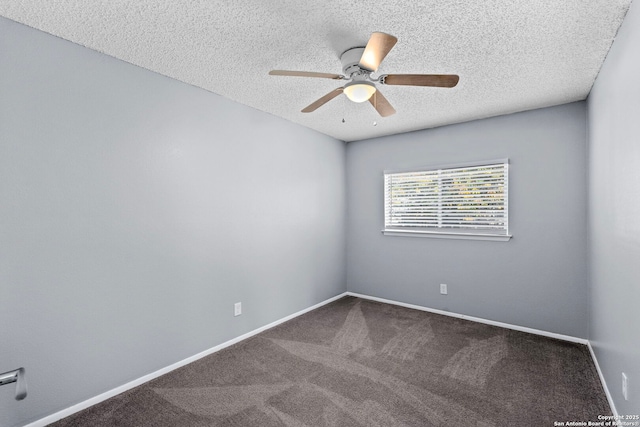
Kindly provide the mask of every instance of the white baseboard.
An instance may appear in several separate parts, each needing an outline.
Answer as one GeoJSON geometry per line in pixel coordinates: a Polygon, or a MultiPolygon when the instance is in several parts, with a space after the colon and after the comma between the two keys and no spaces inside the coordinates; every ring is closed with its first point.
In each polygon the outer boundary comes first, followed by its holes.
{"type": "Polygon", "coordinates": [[[380,302],[409,308],[447,316],[505,328],[533,334],[581,344],[588,345],[588,339],[580,338],[551,332],[510,324],[486,319],[469,316],[412,304],[405,303],[356,293],[350,292],[346,292],[347,295],[380,302]]]}
{"type": "Polygon", "coordinates": [[[601,382],[610,407],[612,411],[612,415],[614,415],[618,420],[618,413],[614,403],[613,399],[607,386],[606,381],[600,367],[595,353],[590,342],[587,344],[593,360],[601,382]]]}
{"type": "Polygon", "coordinates": [[[249,332],[204,351],[149,374],[132,381],[101,394],[31,423],[24,427],[43,427],[73,414],[145,383],[172,371],[223,349],[294,318],[339,299],[347,295],[347,293],[342,293],[312,306],[278,320],[249,332]]]}
{"type": "Polygon", "coordinates": [[[519,331],[566,341],[587,345],[595,365],[611,409],[614,416],[618,415],[612,398],[592,347],[588,340],[561,334],[480,318],[430,308],[351,292],[345,292],[259,328],[185,359],[106,392],[29,424],[24,427],[43,427],[110,398],[154,379],[172,371],[239,342],[294,318],[346,296],[350,296],[443,315],[519,331]]]}

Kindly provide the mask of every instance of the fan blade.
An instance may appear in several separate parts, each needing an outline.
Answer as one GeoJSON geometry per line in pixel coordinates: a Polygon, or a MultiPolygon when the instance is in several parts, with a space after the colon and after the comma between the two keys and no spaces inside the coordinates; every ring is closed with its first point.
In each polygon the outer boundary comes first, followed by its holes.
{"type": "Polygon", "coordinates": [[[383,117],[387,117],[396,113],[396,111],[391,105],[387,99],[381,94],[378,89],[369,99],[369,101],[379,114],[383,117]]]}
{"type": "Polygon", "coordinates": [[[377,70],[380,64],[397,42],[397,38],[389,34],[378,32],[374,32],[371,36],[366,46],[358,65],[361,67],[373,72],[377,70]]]}
{"type": "Polygon", "coordinates": [[[345,79],[343,75],[334,74],[326,73],[313,72],[299,71],[277,70],[271,70],[268,75],[279,76],[286,76],[307,77],[324,78],[340,80],[341,79],[345,79]]]}
{"type": "Polygon", "coordinates": [[[304,108],[301,112],[306,113],[313,112],[318,108],[334,98],[339,95],[343,92],[343,88],[341,87],[336,89],[335,89],[317,100],[308,106],[304,108]]]}
{"type": "Polygon", "coordinates": [[[418,86],[441,87],[451,88],[456,86],[459,80],[459,75],[444,75],[402,74],[393,74],[391,75],[385,75],[380,77],[380,83],[388,85],[399,85],[418,86]]]}

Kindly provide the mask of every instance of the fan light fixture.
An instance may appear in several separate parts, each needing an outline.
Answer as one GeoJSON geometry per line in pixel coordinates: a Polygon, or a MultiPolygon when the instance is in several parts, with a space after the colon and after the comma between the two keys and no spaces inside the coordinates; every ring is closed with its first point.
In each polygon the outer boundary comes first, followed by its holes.
{"type": "Polygon", "coordinates": [[[370,99],[372,95],[376,92],[376,88],[374,84],[369,82],[363,81],[355,81],[348,84],[344,86],[344,94],[352,101],[358,103],[364,102],[370,99]]]}
{"type": "Polygon", "coordinates": [[[385,33],[373,32],[365,47],[353,47],[343,52],[340,57],[342,68],[344,74],[336,74],[320,72],[279,70],[270,70],[268,75],[279,76],[288,76],[331,79],[348,81],[346,85],[334,89],[302,109],[300,113],[311,113],[344,93],[353,102],[362,103],[368,100],[381,117],[389,117],[397,112],[376,86],[378,85],[393,85],[454,88],[459,80],[459,76],[454,74],[382,74],[375,78],[371,78],[371,74],[377,72],[380,64],[397,42],[397,37],[385,33]]]}

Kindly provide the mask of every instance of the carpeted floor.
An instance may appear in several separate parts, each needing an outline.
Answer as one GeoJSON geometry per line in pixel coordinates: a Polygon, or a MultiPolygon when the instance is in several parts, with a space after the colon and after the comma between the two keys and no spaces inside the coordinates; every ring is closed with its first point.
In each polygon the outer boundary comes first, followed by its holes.
{"type": "Polygon", "coordinates": [[[296,426],[379,426],[383,427],[406,426],[553,426],[555,421],[597,421],[598,415],[612,415],[588,350],[585,346],[420,311],[349,297],[345,297],[71,416],[55,423],[55,427],[72,426],[296,426]]]}

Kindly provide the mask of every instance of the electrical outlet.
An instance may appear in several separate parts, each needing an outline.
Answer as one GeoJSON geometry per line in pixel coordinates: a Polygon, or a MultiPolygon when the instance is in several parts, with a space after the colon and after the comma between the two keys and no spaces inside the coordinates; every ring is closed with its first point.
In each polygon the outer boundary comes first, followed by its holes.
{"type": "Polygon", "coordinates": [[[623,371],[622,376],[622,393],[625,400],[628,400],[628,378],[627,376],[623,371]]]}
{"type": "Polygon", "coordinates": [[[242,309],[241,302],[238,302],[234,304],[234,316],[238,316],[242,314],[242,309]]]}
{"type": "Polygon", "coordinates": [[[448,284],[440,284],[440,294],[444,295],[448,294],[447,285],[448,284]]]}

